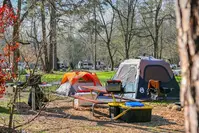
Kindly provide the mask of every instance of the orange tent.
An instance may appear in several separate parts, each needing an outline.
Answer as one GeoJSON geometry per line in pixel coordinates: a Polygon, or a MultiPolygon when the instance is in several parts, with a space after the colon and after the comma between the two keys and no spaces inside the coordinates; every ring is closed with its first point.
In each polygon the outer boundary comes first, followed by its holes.
{"type": "Polygon", "coordinates": [[[71,85],[73,85],[78,81],[93,82],[94,86],[99,85],[101,85],[100,81],[95,73],[88,72],[84,71],[71,71],[73,72],[68,72],[65,74],[64,75],[62,79],[61,84],[68,82],[70,82],[71,85]]]}

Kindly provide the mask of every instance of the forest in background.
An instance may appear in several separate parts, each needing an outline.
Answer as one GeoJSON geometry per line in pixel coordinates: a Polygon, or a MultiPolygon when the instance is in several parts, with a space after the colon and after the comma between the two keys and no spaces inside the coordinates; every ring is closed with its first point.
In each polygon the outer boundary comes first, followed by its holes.
{"type": "MultiPolygon", "coordinates": [[[[164,59],[171,62],[168,63],[178,63],[179,59],[177,47],[176,36],[175,4],[173,0],[91,0],[43,0],[39,1],[35,0],[25,0],[20,3],[8,0],[15,9],[20,9],[17,7],[21,6],[21,14],[28,12],[28,13],[24,18],[20,26],[19,35],[19,42],[22,44],[20,50],[30,63],[35,61],[39,55],[39,62],[44,71],[48,72],[52,70],[56,70],[57,68],[56,62],[61,61],[71,63],[75,66],[81,60],[90,60],[91,62],[102,61],[108,66],[112,68],[117,67],[122,60],[130,58],[135,58],[141,55],[153,56],[156,58],[164,59]]],[[[12,35],[9,29],[4,33],[6,40],[11,40],[12,35]]]]}

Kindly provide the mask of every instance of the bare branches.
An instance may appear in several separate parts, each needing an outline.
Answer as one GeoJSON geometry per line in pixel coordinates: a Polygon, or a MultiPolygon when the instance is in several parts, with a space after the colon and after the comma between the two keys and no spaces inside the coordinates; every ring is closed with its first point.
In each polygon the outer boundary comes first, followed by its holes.
{"type": "Polygon", "coordinates": [[[37,0],[33,0],[33,3],[31,5],[22,16],[20,20],[20,23],[22,23],[29,13],[31,9],[32,10],[34,8],[35,8],[37,0]]]}
{"type": "Polygon", "coordinates": [[[147,23],[146,22],[146,21],[143,15],[141,14],[143,21],[146,27],[148,32],[149,32],[149,35],[147,35],[151,37],[154,42],[155,40],[151,30],[150,29],[147,23]]]}
{"type": "Polygon", "coordinates": [[[138,0],[119,1],[116,1],[121,3],[119,4],[120,3],[116,3],[116,7],[115,4],[114,6],[111,0],[106,0],[106,1],[116,12],[118,16],[121,28],[122,35],[124,40],[124,45],[126,57],[128,60],[129,56],[129,52],[131,44],[131,42],[135,34],[136,34],[134,30],[136,9],[137,8],[138,0]],[[121,6],[119,9],[119,6],[120,4],[124,4],[123,7],[124,8],[123,10],[121,6]]]}
{"type": "Polygon", "coordinates": [[[26,41],[18,40],[19,43],[23,45],[27,45],[32,44],[28,41],[26,41]]]}

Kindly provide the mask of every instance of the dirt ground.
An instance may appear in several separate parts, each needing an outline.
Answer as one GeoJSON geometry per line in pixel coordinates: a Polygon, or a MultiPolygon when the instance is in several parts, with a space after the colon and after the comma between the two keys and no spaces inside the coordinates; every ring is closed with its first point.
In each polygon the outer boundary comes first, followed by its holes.
{"type": "MultiPolygon", "coordinates": [[[[111,121],[108,117],[108,108],[96,108],[96,112],[102,112],[103,115],[98,113],[94,118],[91,111],[89,107],[77,109],[76,111],[73,107],[73,103],[71,99],[65,99],[63,100],[56,100],[52,102],[49,102],[45,109],[41,113],[34,121],[27,125],[23,127],[23,131],[24,130],[29,133],[36,132],[41,133],[45,132],[46,133],[69,133],[67,132],[74,133],[103,133],[124,133],[122,132],[131,133],[146,133],[163,132],[167,133],[170,132],[175,133],[173,132],[179,133],[184,132],[184,128],[183,123],[184,125],[183,111],[178,111],[169,109],[167,105],[156,104],[152,104],[153,107],[152,112],[152,117],[151,122],[137,123],[126,123],[120,120],[115,121],[111,121]]],[[[29,120],[35,116],[35,113],[27,112],[27,107],[24,106],[20,111],[24,120],[25,121],[29,120]]]]}

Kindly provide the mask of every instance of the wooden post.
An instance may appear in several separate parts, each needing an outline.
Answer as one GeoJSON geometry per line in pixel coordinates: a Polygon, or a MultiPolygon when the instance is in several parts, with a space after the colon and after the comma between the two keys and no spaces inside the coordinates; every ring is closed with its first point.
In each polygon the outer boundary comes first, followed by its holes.
{"type": "Polygon", "coordinates": [[[35,87],[32,87],[32,110],[36,110],[35,101],[35,87]]]}

